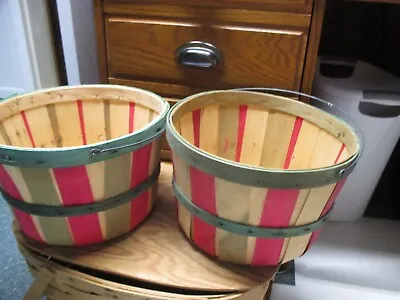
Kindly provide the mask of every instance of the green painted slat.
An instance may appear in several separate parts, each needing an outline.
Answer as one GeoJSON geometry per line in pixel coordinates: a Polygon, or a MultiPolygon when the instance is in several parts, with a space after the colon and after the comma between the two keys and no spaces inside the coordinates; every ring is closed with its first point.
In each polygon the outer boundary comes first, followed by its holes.
{"type": "Polygon", "coordinates": [[[232,221],[213,215],[197,206],[186,198],[174,180],[173,181],[172,186],[177,199],[185,207],[194,215],[198,217],[207,223],[216,227],[234,234],[248,237],[271,238],[283,238],[301,236],[306,235],[319,229],[323,226],[328,219],[333,209],[332,207],[322,218],[312,223],[300,226],[284,228],[273,228],[259,227],[232,221]]]}
{"type": "Polygon", "coordinates": [[[160,172],[160,166],[159,163],[151,175],[138,185],[124,193],[94,203],[76,206],[60,206],[36,204],[27,202],[23,202],[18,199],[11,196],[4,190],[0,189],[4,199],[12,206],[31,215],[51,217],[58,216],[70,217],[71,216],[78,216],[101,212],[117,207],[131,201],[142,193],[146,191],[156,183],[160,172]]]}
{"type": "MultiPolygon", "coordinates": [[[[119,194],[130,189],[131,171],[131,160],[132,154],[130,153],[119,157],[111,161],[105,161],[105,199],[119,194]]],[[[131,216],[130,201],[120,206],[106,211],[105,213],[106,235],[106,239],[114,237],[127,232],[130,230],[131,216]]]]}
{"type": "MultiPolygon", "coordinates": [[[[32,199],[32,203],[61,206],[61,202],[52,178],[49,169],[42,169],[20,168],[21,173],[24,179],[32,199]]],[[[70,233],[67,218],[57,217],[37,217],[46,242],[50,244],[63,245],[73,245],[74,243],[70,233]]]]}

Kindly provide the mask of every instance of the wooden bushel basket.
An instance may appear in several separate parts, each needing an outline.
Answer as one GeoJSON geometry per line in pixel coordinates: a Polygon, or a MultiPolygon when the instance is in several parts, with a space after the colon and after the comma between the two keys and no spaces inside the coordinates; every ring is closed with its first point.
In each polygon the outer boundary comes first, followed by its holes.
{"type": "MultiPolygon", "coordinates": [[[[176,105],[167,116],[167,137],[173,153],[174,175],[174,189],[178,203],[178,214],[180,226],[185,234],[195,245],[206,253],[225,261],[253,265],[277,265],[303,255],[317,237],[332,208],[335,198],[358,160],[362,147],[362,142],[355,126],[332,114],[302,102],[280,96],[251,91],[236,91],[231,90],[201,93],[187,98],[176,105]]],[[[328,109],[335,109],[327,104],[328,109]]]]}
{"type": "Polygon", "coordinates": [[[25,237],[15,225],[14,232],[20,250],[34,278],[33,283],[26,293],[24,299],[39,300],[44,296],[48,299],[60,300],[69,299],[92,300],[112,299],[131,300],[269,300],[269,293],[265,296],[267,289],[271,290],[274,277],[279,267],[275,266],[254,268],[249,266],[226,263],[210,259],[194,249],[181,234],[176,223],[176,202],[171,188],[172,174],[172,164],[163,164],[159,179],[157,205],[148,221],[137,229],[134,234],[126,235],[112,241],[86,247],[69,247],[47,246],[25,237]]]}
{"type": "Polygon", "coordinates": [[[164,130],[166,114],[169,108],[168,103],[153,93],[133,88],[109,85],[86,85],[73,87],[65,87],[43,90],[11,98],[0,103],[0,183],[3,196],[10,205],[16,220],[25,235],[40,242],[52,245],[79,246],[101,242],[118,236],[134,229],[147,217],[153,206],[159,171],[159,150],[160,136],[164,130]]]}
{"type": "Polygon", "coordinates": [[[147,284],[147,288],[135,286],[126,283],[116,282],[111,279],[98,277],[94,274],[89,274],[75,269],[70,266],[48,259],[28,249],[19,243],[19,248],[25,259],[31,272],[35,279],[35,281],[26,294],[24,299],[29,300],[40,300],[44,296],[49,300],[68,300],[72,299],[91,300],[119,299],[124,300],[222,300],[269,300],[269,295],[265,296],[269,287],[271,278],[266,278],[266,282],[243,292],[229,292],[225,293],[217,291],[213,292],[207,291],[202,294],[199,290],[177,289],[171,291],[165,290],[157,290],[161,286],[147,284]]]}

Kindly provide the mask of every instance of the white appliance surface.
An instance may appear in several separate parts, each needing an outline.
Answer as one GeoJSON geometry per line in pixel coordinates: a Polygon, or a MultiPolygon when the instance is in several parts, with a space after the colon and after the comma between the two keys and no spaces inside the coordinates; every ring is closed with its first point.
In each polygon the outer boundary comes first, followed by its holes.
{"type": "Polygon", "coordinates": [[[273,285],[272,300],[365,300],[400,300],[400,221],[367,218],[363,218],[355,222],[329,222],[325,227],[319,239],[313,246],[309,252],[295,261],[296,275],[296,287],[278,284],[273,285]]]}
{"type": "Polygon", "coordinates": [[[365,140],[364,149],[360,159],[336,200],[331,219],[337,221],[356,221],[362,217],[372,196],[375,189],[400,136],[400,116],[387,118],[367,115],[360,112],[359,105],[371,102],[375,104],[387,105],[387,110],[400,105],[400,79],[393,75],[374,66],[358,60],[355,66],[354,74],[349,78],[332,78],[326,77],[317,72],[313,85],[313,95],[328,101],[345,111],[360,128],[365,140]],[[365,91],[375,91],[367,95],[365,91]],[[380,95],[377,91],[383,91],[380,95]]]}

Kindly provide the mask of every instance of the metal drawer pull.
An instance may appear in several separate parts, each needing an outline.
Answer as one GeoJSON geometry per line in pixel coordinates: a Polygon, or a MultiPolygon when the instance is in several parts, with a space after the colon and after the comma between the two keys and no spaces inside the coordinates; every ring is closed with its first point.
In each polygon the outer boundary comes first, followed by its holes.
{"type": "Polygon", "coordinates": [[[179,47],[176,51],[176,59],[181,65],[189,67],[198,68],[212,68],[216,66],[222,59],[222,53],[213,45],[208,43],[197,41],[191,41],[179,47]]]}

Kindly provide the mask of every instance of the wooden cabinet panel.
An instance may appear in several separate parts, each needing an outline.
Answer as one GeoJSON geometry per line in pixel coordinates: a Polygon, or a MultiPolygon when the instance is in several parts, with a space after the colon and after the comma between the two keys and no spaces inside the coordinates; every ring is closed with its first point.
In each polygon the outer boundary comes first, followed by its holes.
{"type": "MultiPolygon", "coordinates": [[[[94,7],[101,82],[140,87],[157,93],[163,96],[180,98],[206,90],[248,86],[278,87],[310,93],[325,5],[325,0],[94,0],[94,7]],[[191,41],[203,41],[214,45],[222,54],[222,59],[213,69],[198,69],[184,66],[176,61],[176,48],[191,41]]],[[[161,156],[168,159],[170,152],[164,136],[161,156]]]]}
{"type": "Polygon", "coordinates": [[[261,27],[257,28],[212,24],[203,24],[187,22],[179,22],[111,17],[106,20],[106,31],[108,66],[108,77],[134,79],[209,88],[224,88],[238,86],[270,86],[296,90],[300,88],[307,37],[303,30],[283,30],[261,27]],[[175,57],[175,50],[189,41],[201,41],[213,44],[221,51],[223,59],[214,68],[206,69],[201,69],[184,66],[178,63],[175,57]]]}
{"type": "Polygon", "coordinates": [[[107,82],[113,84],[123,85],[137,87],[142,89],[149,90],[157,94],[161,95],[165,97],[177,97],[182,98],[198,93],[210,90],[209,88],[199,88],[183,85],[170,84],[166,83],[146,81],[126,79],[116,78],[112,77],[108,77],[107,82]]]}
{"type": "MultiPolygon", "coordinates": [[[[202,23],[205,24],[213,24],[217,23],[224,24],[238,24],[248,26],[251,24],[257,26],[261,24],[284,28],[292,27],[308,29],[310,23],[311,15],[307,14],[302,14],[287,12],[265,11],[267,10],[244,9],[238,6],[234,8],[224,7],[217,7],[213,8],[200,6],[196,7],[192,6],[184,5],[179,6],[175,5],[171,5],[170,1],[160,1],[164,4],[155,4],[151,1],[141,2],[132,1],[126,2],[116,2],[113,1],[105,3],[102,7],[103,12],[108,15],[116,17],[118,16],[125,17],[130,16],[133,18],[151,19],[156,18],[166,20],[178,21],[178,20],[202,23]]],[[[214,2],[220,3],[218,0],[214,2]]]]}
{"type": "MultiPolygon", "coordinates": [[[[217,0],[219,1],[211,0],[168,0],[168,3],[172,5],[182,5],[214,7],[234,7],[269,10],[274,11],[304,13],[311,13],[313,0],[217,0]]],[[[135,1],[131,0],[105,0],[106,5],[116,5],[118,4],[123,5],[128,3],[126,2],[135,3],[139,3],[144,1],[138,0],[135,1]]],[[[145,2],[148,4],[162,4],[167,2],[164,0],[146,0],[145,2]]]]}

